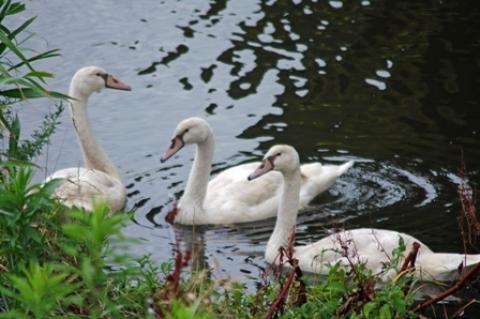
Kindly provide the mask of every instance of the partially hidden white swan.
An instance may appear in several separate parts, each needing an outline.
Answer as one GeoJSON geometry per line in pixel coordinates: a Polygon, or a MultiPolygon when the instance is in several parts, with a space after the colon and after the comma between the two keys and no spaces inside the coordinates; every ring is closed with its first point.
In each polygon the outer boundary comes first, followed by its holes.
{"type": "Polygon", "coordinates": [[[126,196],[126,191],[117,169],[97,142],[91,129],[87,114],[87,102],[89,97],[93,92],[108,88],[122,90],[131,90],[130,86],[118,80],[101,68],[92,66],[79,69],[72,78],[69,90],[69,96],[73,98],[70,105],[70,110],[74,128],[79,142],[86,167],[76,167],[59,170],[48,177],[47,181],[54,179],[60,179],[64,180],[55,191],[55,195],[67,206],[71,207],[75,206],[91,211],[96,203],[102,201],[107,203],[113,211],[118,211],[124,207],[126,196]]]}
{"type": "MultiPolygon", "coordinates": [[[[178,203],[177,210],[167,216],[167,221],[183,224],[229,224],[249,222],[265,219],[276,215],[282,181],[282,175],[277,172],[255,182],[249,182],[245,179],[253,169],[258,166],[259,162],[243,164],[222,171],[209,182],[214,149],[214,136],[212,130],[206,121],[200,118],[193,117],[181,121],[175,129],[171,145],[165,152],[161,159],[162,163],[172,156],[187,144],[196,144],[197,148],[195,157],[184,193],[178,203]]],[[[353,165],[353,160],[341,165],[327,165],[323,166],[319,163],[306,164],[301,166],[301,185],[297,209],[303,208],[316,196],[330,187],[340,175],[353,165]]]]}
{"type": "MultiPolygon", "coordinates": [[[[349,264],[347,257],[354,263],[363,262],[373,273],[380,274],[384,280],[390,279],[397,273],[393,270],[382,274],[382,266],[392,258],[392,251],[399,246],[399,238],[402,238],[406,246],[405,257],[409,252],[414,242],[419,242],[420,246],[415,264],[416,271],[415,275],[422,280],[451,281],[459,278],[459,266],[463,265],[464,269],[472,266],[480,261],[480,255],[468,255],[452,253],[436,253],[415,238],[407,234],[389,230],[366,228],[346,230],[329,236],[309,245],[293,247],[293,258],[297,259],[302,270],[309,272],[327,274],[329,269],[328,265],[334,264],[338,262],[345,265],[349,264]]],[[[266,247],[265,258],[270,264],[279,264],[279,248],[288,249],[295,230],[298,209],[299,193],[302,179],[298,154],[293,147],[286,145],[275,145],[268,151],[261,166],[250,175],[248,179],[254,179],[270,171],[277,171],[283,175],[284,181],[275,227],[266,247]]]]}

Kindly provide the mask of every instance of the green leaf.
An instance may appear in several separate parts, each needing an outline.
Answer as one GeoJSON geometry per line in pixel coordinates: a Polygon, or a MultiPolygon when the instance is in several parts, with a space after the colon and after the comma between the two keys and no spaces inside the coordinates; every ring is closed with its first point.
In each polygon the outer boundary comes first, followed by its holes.
{"type": "Polygon", "coordinates": [[[53,179],[43,184],[42,188],[42,192],[46,195],[49,196],[53,195],[54,191],[65,181],[62,179],[53,179]]]}
{"type": "Polygon", "coordinates": [[[380,309],[379,314],[379,318],[382,319],[390,319],[392,318],[391,314],[391,310],[389,305],[388,304],[384,304],[380,309]]]}
{"type": "Polygon", "coordinates": [[[2,214],[10,217],[14,216],[14,214],[10,212],[4,210],[0,208],[0,214],[2,214]]]}
{"type": "Polygon", "coordinates": [[[363,308],[363,314],[365,318],[370,318],[370,315],[372,312],[377,306],[378,305],[374,302],[370,302],[366,304],[365,304],[363,308]]]}
{"type": "Polygon", "coordinates": [[[6,90],[4,91],[0,91],[0,95],[11,98],[23,99],[34,98],[49,97],[66,100],[70,99],[69,96],[58,92],[52,91],[40,90],[26,87],[22,87],[24,88],[6,90]]]}
{"type": "Polygon", "coordinates": [[[51,49],[53,50],[46,51],[39,54],[30,58],[29,58],[25,61],[23,61],[9,68],[9,71],[15,69],[16,69],[29,62],[30,63],[31,63],[38,60],[50,58],[60,56],[59,51],[58,49],[51,49]]]}
{"type": "Polygon", "coordinates": [[[96,273],[95,268],[92,264],[92,262],[90,258],[86,257],[82,259],[81,264],[81,272],[83,280],[89,285],[93,287],[95,275],[96,273]]]}
{"type": "Polygon", "coordinates": [[[46,95],[44,92],[40,91],[27,87],[20,87],[22,88],[0,91],[0,95],[10,98],[14,98],[24,100],[24,99],[45,97],[46,95]]]}
{"type": "Polygon", "coordinates": [[[10,33],[10,38],[12,39],[17,35],[26,29],[36,18],[37,17],[32,17],[26,21],[16,29],[10,33]]]}
{"type": "Polygon", "coordinates": [[[60,247],[67,255],[72,256],[77,256],[79,252],[75,246],[66,244],[59,244],[60,247]]]}
{"type": "Polygon", "coordinates": [[[33,71],[26,74],[25,77],[29,77],[46,78],[53,78],[53,74],[51,73],[46,72],[42,71],[33,71]]]}
{"type": "MultiPolygon", "coordinates": [[[[9,6],[8,10],[5,15],[12,15],[17,14],[25,10],[25,5],[21,3],[14,3],[9,6]]],[[[9,1],[8,1],[9,3],[11,2],[9,1]]]]}
{"type": "Polygon", "coordinates": [[[17,48],[3,31],[0,31],[0,41],[8,47],[20,60],[24,61],[28,68],[32,71],[34,71],[33,67],[30,64],[26,58],[21,51],[17,48]]]}
{"type": "Polygon", "coordinates": [[[62,226],[62,230],[64,234],[73,239],[82,242],[86,239],[85,238],[84,232],[89,230],[87,228],[81,225],[75,224],[71,223],[73,224],[67,224],[62,226]]]}
{"type": "Polygon", "coordinates": [[[24,319],[29,319],[29,316],[26,315],[18,310],[14,309],[15,310],[11,310],[4,312],[0,313],[0,318],[3,319],[21,319],[26,318],[24,319]]]}

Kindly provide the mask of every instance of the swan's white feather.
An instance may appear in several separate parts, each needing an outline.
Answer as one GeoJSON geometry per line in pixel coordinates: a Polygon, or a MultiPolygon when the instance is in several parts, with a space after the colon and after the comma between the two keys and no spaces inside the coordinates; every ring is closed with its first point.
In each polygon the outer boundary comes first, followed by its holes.
{"type": "Polygon", "coordinates": [[[435,253],[426,245],[410,235],[390,230],[366,228],[362,228],[338,232],[311,244],[294,248],[294,258],[298,258],[301,269],[309,272],[322,273],[328,273],[328,265],[338,263],[348,265],[348,261],[341,246],[347,247],[349,258],[353,263],[365,263],[366,267],[376,273],[381,273],[383,279],[391,279],[397,274],[393,270],[382,274],[382,267],[392,259],[392,251],[398,247],[400,237],[404,241],[406,248],[403,257],[405,258],[411,250],[414,242],[420,243],[415,265],[416,269],[416,276],[424,280],[451,281],[459,278],[458,268],[460,264],[466,260],[466,268],[480,262],[480,255],[467,255],[452,253],[435,253]]]}
{"type": "MultiPolygon", "coordinates": [[[[186,214],[182,216],[181,206],[180,213],[174,221],[187,224],[229,224],[255,221],[273,217],[276,215],[283,178],[280,172],[273,171],[260,178],[250,181],[246,178],[262,163],[258,162],[253,162],[229,168],[216,175],[208,184],[207,192],[204,204],[204,210],[192,216],[186,214]]],[[[338,177],[353,165],[353,161],[340,165],[322,165],[318,163],[310,163],[301,166],[302,180],[299,209],[305,208],[310,201],[333,185],[338,177]]]]}
{"type": "MultiPolygon", "coordinates": [[[[195,157],[183,195],[180,199],[174,214],[168,213],[167,221],[183,224],[231,224],[257,221],[275,216],[279,205],[280,193],[283,183],[281,172],[273,171],[259,179],[248,180],[250,174],[262,164],[258,162],[239,165],[226,169],[210,180],[210,177],[214,148],[214,134],[208,123],[203,119],[195,117],[182,120],[174,130],[173,141],[162,157],[163,161],[168,159],[185,145],[196,144],[197,148],[195,157]]],[[[327,189],[335,182],[336,178],[345,172],[354,163],[351,161],[340,166],[331,165],[323,166],[319,163],[303,164],[300,169],[302,177],[301,190],[297,195],[301,195],[297,208],[303,208],[316,196],[327,189]]],[[[275,155],[281,156],[281,152],[275,155]]]]}
{"type": "MultiPolygon", "coordinates": [[[[422,280],[451,281],[459,278],[459,265],[468,268],[480,262],[480,255],[469,255],[450,253],[435,253],[429,247],[410,235],[396,231],[367,228],[363,228],[338,232],[313,243],[302,246],[291,247],[293,252],[293,258],[298,260],[300,268],[304,271],[325,274],[329,272],[330,265],[339,263],[347,266],[351,264],[362,263],[374,273],[379,275],[384,279],[390,279],[397,275],[397,271],[393,269],[384,270],[384,265],[389,264],[393,256],[392,251],[398,247],[400,239],[403,239],[406,249],[403,254],[402,262],[411,250],[415,241],[420,245],[415,264],[415,276],[422,280]]],[[[283,159],[275,162],[274,169],[282,175],[284,181],[280,197],[276,223],[265,250],[265,258],[269,263],[277,264],[286,260],[280,261],[280,252],[282,248],[289,250],[293,233],[294,235],[298,211],[299,191],[303,187],[301,183],[302,175],[307,171],[319,171],[320,167],[311,166],[301,171],[297,152],[293,147],[286,145],[275,145],[266,153],[265,158],[271,158],[280,152],[284,154],[283,159]]],[[[342,172],[349,168],[352,163],[346,163],[333,171],[342,172]]],[[[268,177],[271,171],[260,178],[268,177]]]]}
{"type": "Polygon", "coordinates": [[[79,207],[89,211],[93,209],[95,204],[101,202],[106,202],[110,207],[113,212],[117,211],[123,208],[125,203],[126,193],[124,186],[120,180],[101,171],[81,167],[76,168],[69,168],[60,170],[48,177],[46,181],[54,179],[62,179],[64,180],[55,191],[55,195],[68,207],[79,207]]]}
{"type": "MultiPolygon", "coordinates": [[[[70,106],[70,111],[75,130],[85,162],[86,168],[71,168],[59,170],[46,179],[61,179],[65,181],[56,189],[55,194],[66,206],[71,207],[75,206],[90,211],[94,208],[95,203],[102,201],[107,203],[113,212],[122,209],[125,203],[126,191],[122,183],[117,169],[96,140],[89,124],[86,110],[88,97],[95,91],[99,91],[106,87],[107,79],[113,77],[99,67],[91,66],[79,69],[72,78],[69,91],[69,96],[73,97],[70,106]],[[97,76],[100,74],[106,77],[97,76]]],[[[128,85],[114,79],[115,83],[114,87],[109,88],[129,89],[128,85]]]]}

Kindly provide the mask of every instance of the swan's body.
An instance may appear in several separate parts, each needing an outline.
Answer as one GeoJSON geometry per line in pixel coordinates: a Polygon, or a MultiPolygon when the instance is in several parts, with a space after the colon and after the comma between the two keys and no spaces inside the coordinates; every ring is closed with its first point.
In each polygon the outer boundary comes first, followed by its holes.
{"type": "Polygon", "coordinates": [[[70,83],[69,96],[73,98],[70,105],[70,110],[75,131],[84,157],[85,167],[76,167],[59,170],[48,177],[47,181],[53,179],[65,179],[55,191],[55,195],[67,206],[71,207],[75,206],[90,210],[94,208],[95,203],[106,202],[110,207],[112,211],[117,211],[123,208],[126,196],[126,190],[122,183],[117,169],[97,142],[91,129],[87,116],[86,105],[89,97],[94,91],[98,91],[106,87],[123,90],[130,90],[129,86],[117,80],[99,67],[86,67],[77,71],[70,83]]]}
{"type": "Polygon", "coordinates": [[[120,179],[105,173],[99,170],[80,167],[78,168],[70,168],[59,170],[48,177],[47,181],[53,179],[64,179],[64,181],[55,191],[55,196],[59,198],[67,207],[80,207],[88,211],[92,211],[96,204],[100,202],[107,202],[112,212],[120,210],[125,206],[126,190],[120,179]]]}
{"type": "MultiPolygon", "coordinates": [[[[198,118],[191,118],[181,122],[177,127],[172,145],[165,153],[162,160],[166,160],[179,150],[184,144],[197,143],[197,152],[184,193],[177,205],[178,210],[173,221],[182,224],[230,224],[256,221],[272,217],[276,215],[283,178],[280,173],[276,172],[256,181],[249,182],[245,179],[253,169],[258,166],[259,162],[243,164],[224,170],[209,182],[214,149],[214,139],[212,131],[206,121],[198,118]]],[[[301,166],[302,177],[300,193],[300,198],[297,209],[302,209],[316,196],[330,187],[340,175],[353,165],[352,160],[342,165],[327,165],[323,166],[319,163],[306,164],[301,166]]]]}
{"type": "MultiPolygon", "coordinates": [[[[366,267],[376,273],[381,273],[384,280],[396,275],[394,271],[382,273],[382,267],[384,263],[388,263],[392,256],[392,250],[398,247],[400,236],[404,241],[406,246],[405,257],[409,252],[414,242],[418,242],[420,246],[415,264],[416,270],[415,275],[424,280],[450,281],[459,278],[458,269],[462,262],[467,268],[480,262],[480,255],[468,255],[449,253],[436,253],[412,236],[395,231],[366,228],[338,232],[309,245],[293,247],[293,258],[297,259],[302,270],[310,272],[326,274],[329,270],[328,265],[340,263],[348,266],[349,262],[346,255],[353,263],[365,263],[366,267]],[[346,246],[347,256],[343,248],[346,246]]],[[[250,175],[251,180],[275,169],[283,174],[284,182],[275,228],[267,244],[265,255],[267,262],[275,264],[279,262],[279,252],[281,248],[288,249],[295,230],[297,215],[298,192],[301,184],[301,176],[298,155],[292,147],[284,145],[276,145],[268,152],[262,166],[250,175]]]]}
{"type": "MultiPolygon", "coordinates": [[[[341,232],[331,235],[312,244],[295,248],[295,258],[298,258],[300,267],[306,271],[318,273],[329,273],[327,265],[339,262],[348,266],[348,260],[341,254],[342,250],[340,243],[347,244],[351,260],[355,263],[362,262],[374,273],[382,273],[382,266],[392,258],[392,251],[398,247],[400,236],[407,247],[404,253],[404,259],[412,248],[414,242],[419,242],[420,246],[415,263],[416,276],[422,280],[451,281],[458,279],[460,274],[458,267],[466,262],[466,269],[480,262],[480,255],[466,255],[455,253],[436,253],[417,239],[407,234],[389,230],[366,228],[361,228],[341,232]]],[[[395,271],[391,270],[382,274],[382,279],[390,279],[397,275],[395,271]]]]}

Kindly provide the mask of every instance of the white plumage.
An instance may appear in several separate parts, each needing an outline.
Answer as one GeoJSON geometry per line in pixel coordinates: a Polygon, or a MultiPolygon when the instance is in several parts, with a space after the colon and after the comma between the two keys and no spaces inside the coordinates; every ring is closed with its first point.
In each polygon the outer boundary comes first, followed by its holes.
{"type": "Polygon", "coordinates": [[[117,169],[97,142],[92,131],[88,120],[86,106],[89,96],[95,91],[99,91],[104,88],[109,88],[123,90],[130,90],[129,86],[119,81],[99,67],[92,66],[79,69],[73,77],[70,85],[69,96],[73,98],[70,105],[70,109],[73,123],[82,152],[86,167],[76,167],[59,170],[48,177],[46,181],[53,179],[60,179],[64,180],[55,191],[55,195],[67,206],[71,207],[75,206],[91,211],[97,202],[105,202],[109,205],[112,211],[118,211],[124,207],[126,196],[126,190],[122,183],[117,169]]]}
{"type": "MultiPolygon", "coordinates": [[[[354,263],[365,263],[366,267],[376,273],[381,274],[383,279],[389,279],[396,275],[396,271],[382,272],[383,264],[388,263],[392,257],[392,251],[399,246],[399,238],[402,238],[406,246],[404,257],[409,253],[414,242],[418,242],[420,246],[415,264],[417,277],[424,280],[450,281],[459,278],[458,270],[462,263],[466,269],[480,262],[480,255],[467,255],[452,253],[435,253],[426,245],[410,235],[394,231],[368,228],[362,228],[343,231],[326,237],[309,245],[293,247],[293,258],[298,260],[300,268],[305,271],[324,274],[328,273],[328,265],[338,263],[348,265],[350,261],[354,263]]],[[[265,257],[269,263],[279,263],[279,248],[287,249],[295,230],[296,221],[298,212],[299,192],[301,181],[300,165],[297,152],[291,146],[283,145],[278,145],[271,148],[265,156],[264,164],[251,174],[252,178],[264,179],[273,173],[281,173],[284,180],[275,228],[266,246],[265,257]],[[267,174],[260,178],[262,174],[267,174]]]]}
{"type": "Polygon", "coordinates": [[[125,187],[120,180],[101,171],[80,167],[78,168],[70,168],[59,170],[48,177],[47,181],[53,179],[63,179],[62,184],[55,190],[55,194],[66,206],[73,207],[81,207],[88,211],[92,211],[96,204],[106,201],[113,212],[120,210],[124,207],[126,195],[125,187]]]}
{"type": "MultiPolygon", "coordinates": [[[[392,257],[392,251],[398,247],[400,236],[407,247],[404,253],[404,259],[411,250],[414,242],[419,242],[420,246],[415,263],[416,277],[426,281],[452,281],[458,279],[460,274],[459,269],[463,263],[467,269],[480,261],[480,255],[466,255],[455,253],[436,253],[419,240],[407,234],[390,230],[367,228],[362,228],[343,231],[326,237],[315,243],[305,246],[295,247],[295,257],[299,259],[300,267],[306,271],[320,273],[328,273],[327,264],[333,264],[339,262],[344,265],[349,265],[346,257],[340,253],[342,249],[340,244],[347,245],[351,260],[355,263],[362,262],[374,273],[382,273],[382,265],[389,262],[392,257]]],[[[391,270],[382,274],[383,279],[391,279],[398,274],[391,270]]]]}
{"type": "MultiPolygon", "coordinates": [[[[189,118],[179,123],[175,131],[171,147],[167,150],[162,158],[163,161],[168,159],[186,144],[197,144],[197,152],[184,193],[178,204],[178,211],[173,221],[182,224],[230,224],[256,221],[272,217],[276,215],[283,178],[279,172],[275,172],[261,179],[249,182],[247,178],[250,173],[260,162],[249,163],[236,166],[223,171],[209,181],[214,148],[214,138],[211,128],[205,120],[198,118],[189,118]]],[[[319,163],[301,165],[302,179],[298,209],[302,209],[316,196],[330,187],[340,175],[353,165],[352,160],[342,165],[327,165],[323,166],[319,163]]]]}

